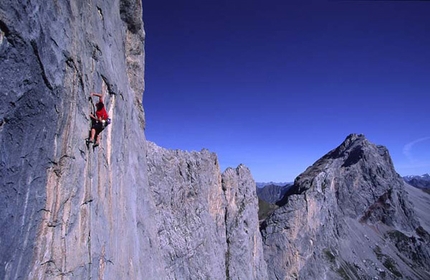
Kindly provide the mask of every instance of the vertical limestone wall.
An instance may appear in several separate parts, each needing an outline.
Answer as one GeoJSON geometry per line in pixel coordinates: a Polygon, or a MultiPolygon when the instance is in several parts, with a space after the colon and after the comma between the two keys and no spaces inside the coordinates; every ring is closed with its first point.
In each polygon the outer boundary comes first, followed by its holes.
{"type": "Polygon", "coordinates": [[[0,89],[1,93],[0,106],[0,202],[4,211],[0,217],[0,279],[7,279],[83,279],[87,278],[112,279],[137,279],[163,277],[163,269],[158,266],[160,262],[153,218],[154,206],[147,189],[144,125],[144,117],[141,101],[144,88],[143,74],[144,64],[144,34],[141,16],[141,1],[120,0],[86,1],[0,1],[0,89]],[[101,146],[95,150],[87,148],[84,139],[88,136],[90,111],[93,106],[88,98],[91,91],[104,93],[106,105],[113,123],[103,132],[101,146]]]}
{"type": "Polygon", "coordinates": [[[248,168],[242,165],[234,169],[230,168],[221,174],[219,168],[217,156],[207,150],[189,152],[178,150],[168,150],[160,147],[153,143],[148,141],[148,169],[149,185],[154,198],[157,210],[154,214],[156,216],[159,242],[165,264],[168,279],[267,279],[266,265],[264,261],[261,237],[259,230],[257,210],[257,200],[255,183],[248,168]]]}

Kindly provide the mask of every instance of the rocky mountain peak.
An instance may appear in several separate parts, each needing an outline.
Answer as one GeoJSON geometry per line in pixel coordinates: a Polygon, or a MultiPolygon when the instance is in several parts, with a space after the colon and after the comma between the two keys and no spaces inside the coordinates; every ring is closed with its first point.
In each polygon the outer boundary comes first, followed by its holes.
{"type": "MultiPolygon", "coordinates": [[[[428,276],[419,269],[411,268],[410,263],[417,262],[410,257],[416,255],[428,256],[429,252],[424,245],[428,240],[415,216],[413,208],[408,199],[403,179],[396,173],[388,151],[385,147],[373,144],[361,134],[351,134],[336,148],[329,152],[298,176],[293,185],[281,200],[277,203],[280,207],[263,222],[261,226],[266,260],[268,264],[269,279],[281,279],[295,277],[306,279],[339,279],[346,275],[348,279],[362,279],[370,276],[381,277],[386,274],[419,275],[424,278],[428,276]],[[284,246],[284,252],[275,251],[278,246],[284,246]],[[413,243],[421,238],[422,243],[413,243]],[[394,264],[389,266],[387,262],[394,264]]],[[[429,267],[429,258],[422,258],[421,266],[429,267]]]]}
{"type": "Polygon", "coordinates": [[[366,138],[364,134],[360,134],[352,133],[348,135],[344,141],[338,148],[340,148],[347,149],[350,145],[355,144],[365,144],[362,142],[367,142],[367,144],[369,143],[366,138]]]}
{"type": "Polygon", "coordinates": [[[329,174],[347,178],[355,178],[358,176],[364,177],[358,181],[364,182],[368,187],[378,185],[378,180],[383,184],[383,180],[390,178],[398,181],[400,178],[395,171],[391,158],[387,149],[383,146],[373,144],[367,140],[363,134],[350,134],[338,147],[332,150],[318,160],[295,179],[294,185],[286,194],[283,199],[278,202],[278,205],[284,205],[288,199],[289,195],[294,194],[299,194],[312,187],[319,186],[327,187],[327,183],[323,179],[328,178],[329,174]]]}
{"type": "Polygon", "coordinates": [[[391,168],[393,165],[387,149],[383,146],[373,144],[369,142],[363,134],[350,134],[344,141],[344,142],[335,149],[331,151],[325,156],[322,158],[336,159],[345,160],[341,167],[348,167],[357,163],[361,160],[364,161],[386,161],[391,168]],[[377,155],[379,155],[383,158],[378,158],[377,155]]]}
{"type": "Polygon", "coordinates": [[[142,106],[145,35],[142,19],[142,2],[132,0],[76,1],[57,0],[53,5],[46,5],[46,0],[0,1],[0,92],[0,202],[2,209],[0,216],[0,279],[314,279],[430,279],[430,222],[424,223],[430,199],[421,197],[421,190],[414,189],[414,196],[423,206],[416,220],[405,191],[405,184],[396,173],[386,148],[372,144],[361,134],[350,134],[341,145],[324,156],[299,176],[274,211],[259,228],[255,183],[249,169],[243,165],[220,173],[217,155],[205,149],[195,152],[165,149],[145,140],[145,118],[142,106]],[[105,129],[98,148],[89,148],[85,143],[91,121],[89,115],[95,104],[89,97],[91,92],[102,92],[112,124],[105,129]]]}

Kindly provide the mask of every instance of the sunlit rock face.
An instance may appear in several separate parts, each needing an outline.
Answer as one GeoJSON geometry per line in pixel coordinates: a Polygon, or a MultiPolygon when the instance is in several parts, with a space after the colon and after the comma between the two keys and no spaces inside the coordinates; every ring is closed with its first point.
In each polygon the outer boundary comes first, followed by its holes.
{"type": "Polygon", "coordinates": [[[142,106],[142,93],[144,89],[144,35],[141,0],[111,0],[107,1],[55,1],[49,4],[44,1],[1,1],[0,6],[0,88],[1,92],[0,107],[0,202],[2,206],[0,234],[0,279],[265,279],[267,276],[257,218],[257,201],[254,182],[249,170],[243,166],[220,173],[216,155],[205,150],[199,153],[166,150],[148,142],[148,153],[144,132],[145,121],[142,106]],[[104,94],[105,105],[113,123],[102,132],[101,145],[95,149],[86,146],[90,122],[89,115],[96,101],[88,99],[92,91],[104,94]]]}
{"type": "Polygon", "coordinates": [[[328,153],[295,179],[294,185],[278,203],[280,207],[262,225],[264,252],[268,267],[269,279],[288,279],[292,278],[307,279],[368,279],[375,277],[391,279],[406,277],[413,279],[428,279],[430,269],[429,236],[418,220],[405,190],[405,183],[395,171],[386,147],[373,145],[362,135],[352,134],[337,148],[328,153]]]}
{"type": "Polygon", "coordinates": [[[147,184],[144,118],[141,102],[144,85],[143,75],[144,63],[144,36],[140,1],[111,0],[107,1],[51,1],[0,1],[0,92],[0,201],[2,208],[0,219],[0,279],[140,279],[164,279],[164,269],[158,265],[161,261],[153,214],[155,210],[147,184]],[[102,133],[101,145],[94,150],[87,148],[84,140],[88,135],[92,104],[88,100],[91,91],[103,93],[112,124],[102,133]]]}
{"type": "Polygon", "coordinates": [[[164,149],[151,142],[147,142],[148,148],[148,169],[149,183],[157,209],[154,215],[157,221],[158,241],[163,254],[168,279],[267,279],[266,268],[262,252],[261,238],[258,227],[257,208],[257,199],[255,191],[255,183],[248,168],[242,165],[234,169],[229,168],[221,175],[218,160],[215,154],[205,150],[198,152],[192,152],[164,149]]]}
{"type": "Polygon", "coordinates": [[[394,170],[387,149],[370,143],[361,135],[351,135],[336,149],[330,152],[299,176],[283,198],[277,202],[280,207],[263,223],[259,232],[255,183],[248,168],[242,165],[221,174],[216,155],[206,150],[192,152],[167,150],[145,140],[145,120],[142,105],[142,93],[144,89],[144,35],[141,1],[129,0],[86,1],[34,1],[0,1],[0,200],[0,279],[344,279],[393,278],[429,279],[429,220],[424,209],[430,201],[416,190],[408,188],[394,170]],[[103,131],[100,147],[86,147],[93,101],[87,99],[92,91],[104,94],[106,107],[113,123],[103,131]],[[418,202],[412,206],[405,190],[418,202]]]}

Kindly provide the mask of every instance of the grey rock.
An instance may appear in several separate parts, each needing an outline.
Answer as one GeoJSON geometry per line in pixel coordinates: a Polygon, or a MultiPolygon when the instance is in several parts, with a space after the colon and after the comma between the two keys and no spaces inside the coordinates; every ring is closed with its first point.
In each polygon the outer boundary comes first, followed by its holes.
{"type": "Polygon", "coordinates": [[[429,216],[430,202],[430,194],[425,192],[422,190],[414,187],[410,185],[406,184],[404,189],[407,191],[409,199],[412,203],[416,217],[419,220],[420,224],[427,233],[430,233],[430,220],[429,216]]]}
{"type": "Polygon", "coordinates": [[[204,279],[214,275],[215,279],[222,279],[225,274],[225,265],[224,256],[226,251],[224,217],[224,198],[222,191],[219,167],[215,154],[205,150],[200,152],[170,151],[160,147],[151,142],[147,142],[148,152],[147,156],[149,185],[157,210],[153,214],[156,218],[157,230],[159,239],[158,243],[162,252],[168,279],[188,279],[193,275],[197,278],[204,279]]]}
{"type": "Polygon", "coordinates": [[[0,202],[3,208],[0,218],[0,279],[266,279],[267,275],[258,224],[255,184],[248,169],[243,166],[220,173],[216,155],[206,150],[200,152],[168,151],[148,142],[148,152],[144,133],[145,121],[142,103],[144,60],[144,34],[141,1],[113,0],[96,3],[85,1],[57,1],[48,5],[43,1],[0,1],[0,91],[0,202]],[[101,146],[88,149],[84,140],[88,135],[92,102],[88,100],[91,91],[104,93],[105,104],[113,123],[102,132],[101,146]]]}
{"type": "Polygon", "coordinates": [[[289,279],[342,279],[399,278],[428,279],[430,269],[428,195],[405,184],[394,170],[388,151],[384,147],[371,144],[361,135],[351,135],[336,149],[330,152],[299,176],[278,204],[278,208],[261,225],[261,237],[258,226],[256,185],[248,169],[242,165],[221,174],[216,155],[206,150],[192,152],[167,150],[145,140],[145,119],[142,104],[145,35],[141,15],[141,1],[111,0],[97,2],[60,0],[48,5],[42,0],[0,2],[0,190],[0,279],[289,279]],[[88,114],[93,106],[88,98],[91,91],[103,92],[112,124],[103,131],[101,145],[95,149],[87,149],[84,139],[88,136],[90,118],[88,114]]]}
{"type": "Polygon", "coordinates": [[[228,168],[222,175],[222,183],[227,203],[225,217],[226,226],[227,248],[226,260],[227,268],[226,279],[267,279],[267,268],[264,260],[261,237],[259,230],[259,225],[257,209],[258,209],[258,201],[255,189],[255,183],[248,168],[243,165],[239,165],[236,169],[228,168]]]}
{"type": "Polygon", "coordinates": [[[164,149],[151,142],[147,142],[148,150],[148,167],[149,185],[152,191],[157,210],[154,214],[157,221],[159,242],[169,279],[267,279],[265,263],[263,257],[261,239],[258,227],[257,210],[257,198],[255,192],[255,184],[248,169],[242,165],[235,169],[228,169],[221,175],[216,155],[205,149],[199,152],[192,152],[164,149]]]}
{"type": "Polygon", "coordinates": [[[295,179],[294,185],[278,203],[281,207],[262,223],[262,230],[265,258],[268,268],[269,279],[364,279],[381,278],[392,279],[399,278],[427,279],[430,263],[427,233],[418,220],[405,190],[405,183],[395,171],[387,149],[370,143],[363,135],[352,134],[337,148],[328,153],[295,179]]]}
{"type": "Polygon", "coordinates": [[[144,38],[140,1],[126,1],[114,0],[94,2],[84,1],[55,1],[49,5],[44,1],[0,1],[0,92],[0,201],[3,210],[0,216],[0,279],[83,279],[87,278],[112,279],[163,279],[165,275],[156,234],[156,223],[152,214],[155,208],[148,186],[146,171],[144,117],[141,102],[144,85],[143,75],[144,63],[144,38]],[[91,91],[105,93],[105,103],[113,122],[102,134],[102,142],[99,148],[87,150],[84,139],[88,136],[90,105],[88,98],[91,91]]]}

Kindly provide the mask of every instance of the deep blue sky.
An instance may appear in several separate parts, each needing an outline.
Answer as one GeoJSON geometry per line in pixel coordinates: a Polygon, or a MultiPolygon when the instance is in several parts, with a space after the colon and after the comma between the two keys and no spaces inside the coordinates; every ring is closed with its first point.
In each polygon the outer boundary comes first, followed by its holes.
{"type": "Polygon", "coordinates": [[[386,146],[389,150],[398,173],[403,176],[430,173],[430,3],[407,1],[322,1],[182,0],[143,0],[144,11],[146,62],[144,104],[147,122],[146,133],[147,139],[169,149],[198,150],[205,148],[217,153],[222,170],[242,163],[249,167],[256,181],[291,181],[319,158],[338,145],[351,133],[363,133],[373,143],[386,146]]]}

